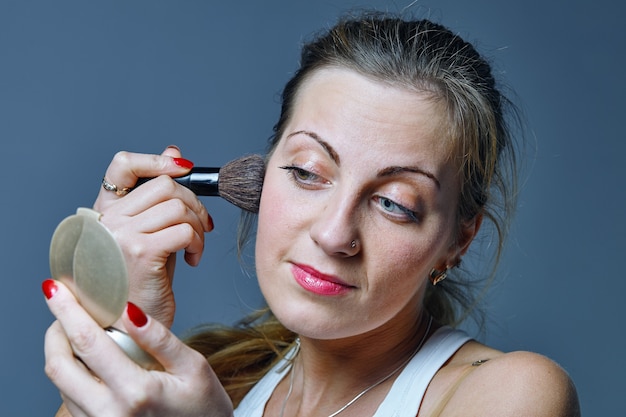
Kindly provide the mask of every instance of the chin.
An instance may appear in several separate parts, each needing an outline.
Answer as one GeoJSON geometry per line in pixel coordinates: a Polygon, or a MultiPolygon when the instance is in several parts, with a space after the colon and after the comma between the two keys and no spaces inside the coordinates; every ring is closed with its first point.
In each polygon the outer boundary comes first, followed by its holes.
{"type": "Polygon", "coordinates": [[[283,300],[275,305],[269,304],[271,310],[281,324],[291,331],[304,337],[321,340],[329,340],[340,339],[349,337],[364,333],[376,326],[364,319],[361,314],[340,312],[327,306],[316,305],[313,303],[300,300],[292,300],[288,303],[283,300]],[[357,317],[358,320],[347,321],[345,320],[339,321],[336,317],[357,317]]]}

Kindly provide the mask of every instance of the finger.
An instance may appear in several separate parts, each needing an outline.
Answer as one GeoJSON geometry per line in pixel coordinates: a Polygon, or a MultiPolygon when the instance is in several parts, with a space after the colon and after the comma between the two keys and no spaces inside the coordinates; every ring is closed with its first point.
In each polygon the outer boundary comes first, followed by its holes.
{"type": "Polygon", "coordinates": [[[108,395],[105,397],[88,395],[85,395],[78,398],[85,398],[76,402],[71,398],[65,395],[62,395],[64,402],[63,406],[58,411],[55,417],[80,417],[109,416],[118,416],[123,415],[121,411],[117,410],[116,398],[112,395],[108,395]]]}
{"type": "Polygon", "coordinates": [[[47,330],[45,335],[44,342],[45,372],[51,381],[65,392],[64,387],[70,387],[76,385],[76,381],[81,381],[83,386],[90,386],[96,390],[98,382],[85,366],[83,362],[74,354],[70,343],[59,321],[55,321],[47,330]]]}
{"type": "Polygon", "coordinates": [[[135,221],[142,221],[146,231],[155,231],[161,229],[163,224],[168,225],[183,222],[189,223],[200,233],[210,231],[212,227],[206,207],[200,201],[193,192],[177,184],[168,177],[160,177],[155,179],[156,183],[150,190],[141,190],[137,189],[137,193],[142,192],[142,198],[146,193],[144,201],[137,201],[133,209],[137,210],[135,221]]]}
{"type": "Polygon", "coordinates": [[[175,145],[170,145],[163,151],[161,155],[166,156],[167,156],[174,158],[178,158],[182,157],[182,154],[179,148],[175,145]]]}
{"type": "MultiPolygon", "coordinates": [[[[156,155],[133,153],[125,151],[121,151],[116,154],[107,169],[104,177],[107,183],[119,190],[130,189],[136,184],[138,178],[151,178],[161,175],[178,176],[183,175],[193,167],[193,163],[185,159],[178,157],[172,157],[167,154],[176,155],[175,150],[167,150],[165,155],[156,155]]],[[[109,200],[119,198],[119,194],[103,188],[98,196],[109,200]]]]}
{"type": "MultiPolygon", "coordinates": [[[[192,211],[179,200],[169,200],[147,210],[135,216],[124,225],[116,223],[120,220],[105,215],[101,220],[107,228],[114,231],[115,238],[123,249],[124,253],[136,260],[142,259],[155,260],[154,256],[164,258],[180,250],[186,250],[188,261],[192,266],[197,265],[203,253],[206,227],[196,213],[192,211]]],[[[204,219],[205,223],[208,218],[208,214],[204,219]]]]}
{"type": "MultiPolygon", "coordinates": [[[[167,176],[161,176],[152,180],[133,191],[132,196],[119,201],[114,213],[109,211],[104,214],[101,220],[110,230],[115,230],[115,222],[120,220],[111,214],[120,214],[124,216],[136,216],[162,203],[172,200],[179,200],[186,206],[185,210],[189,210],[196,214],[201,226],[200,230],[209,232],[212,228],[212,223],[209,215],[204,205],[193,192],[185,187],[178,184],[167,176]]],[[[174,212],[180,214],[182,206],[174,212]]]]}
{"type": "MultiPolygon", "coordinates": [[[[138,368],[78,303],[73,295],[65,285],[58,281],[54,281],[57,290],[47,300],[48,306],[57,319],[60,327],[65,335],[66,342],[70,347],[63,350],[60,333],[51,328],[50,356],[51,366],[50,372],[63,384],[63,391],[67,394],[88,389],[98,390],[93,383],[93,377],[83,366],[81,375],[77,362],[71,369],[69,374],[59,370],[63,365],[69,365],[70,351],[79,358],[89,369],[93,374],[103,381],[124,379],[129,380],[136,377],[138,368]],[[57,364],[56,360],[63,361],[57,364]]],[[[99,391],[100,396],[106,393],[99,391]]],[[[81,407],[86,404],[78,403],[81,407]]]]}
{"type": "MultiPolygon", "coordinates": [[[[104,215],[100,220],[108,229],[113,231],[116,238],[125,251],[138,258],[144,253],[154,252],[156,247],[169,253],[162,253],[162,257],[183,249],[186,251],[185,259],[190,265],[195,266],[200,262],[204,247],[205,233],[213,229],[212,220],[205,207],[190,191],[186,189],[182,191],[192,194],[186,200],[174,198],[157,203],[150,201],[140,203],[129,211],[141,209],[139,205],[145,204],[147,208],[132,216],[130,222],[122,216],[104,215]],[[158,232],[165,232],[166,237],[158,237],[158,232]]],[[[151,200],[157,193],[148,193],[147,198],[151,200]]],[[[167,182],[172,182],[168,178],[167,182]]]]}
{"type": "Polygon", "coordinates": [[[129,302],[126,310],[123,316],[123,322],[129,334],[141,348],[150,354],[162,365],[166,372],[176,375],[195,375],[200,369],[204,370],[208,365],[205,358],[201,354],[187,346],[168,329],[159,322],[147,315],[137,306],[129,302]]]}
{"type": "Polygon", "coordinates": [[[163,255],[167,256],[180,250],[185,250],[185,261],[192,266],[196,266],[200,261],[203,253],[204,245],[204,238],[203,234],[198,234],[189,224],[181,223],[153,233],[150,240],[152,242],[157,241],[163,244],[162,250],[164,251],[163,255]]]}
{"type": "Polygon", "coordinates": [[[79,399],[85,397],[84,393],[101,398],[107,394],[106,390],[74,355],[69,342],[59,322],[55,321],[46,332],[44,348],[45,360],[45,371],[50,380],[57,386],[61,393],[65,403],[69,405],[70,410],[75,409],[76,411],[71,413],[74,416],[84,415],[82,411],[78,405],[74,404],[74,399],[79,399]]]}

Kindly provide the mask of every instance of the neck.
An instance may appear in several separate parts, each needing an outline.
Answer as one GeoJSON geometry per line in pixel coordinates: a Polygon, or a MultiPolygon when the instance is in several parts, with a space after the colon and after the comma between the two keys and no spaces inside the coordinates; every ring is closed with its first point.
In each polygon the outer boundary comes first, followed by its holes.
{"type": "Polygon", "coordinates": [[[287,398],[285,416],[307,415],[307,410],[325,411],[329,415],[335,412],[365,390],[368,391],[350,407],[351,411],[365,410],[373,404],[379,404],[402,369],[419,349],[433,329],[429,326],[429,317],[421,313],[415,325],[403,327],[409,331],[402,333],[396,333],[383,329],[356,337],[331,341],[301,337],[301,350],[292,367],[292,374],[281,383],[281,394],[275,393],[278,398],[287,398]]]}

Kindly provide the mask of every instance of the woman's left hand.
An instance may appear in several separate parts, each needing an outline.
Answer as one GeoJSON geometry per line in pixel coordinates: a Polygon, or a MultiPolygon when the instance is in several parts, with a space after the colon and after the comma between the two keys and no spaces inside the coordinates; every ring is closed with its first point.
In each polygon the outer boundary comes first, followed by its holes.
{"type": "Polygon", "coordinates": [[[42,284],[49,308],[57,319],[46,332],[45,343],[46,373],[60,391],[66,407],[73,416],[145,416],[149,415],[180,416],[207,416],[222,417],[233,415],[232,403],[217,377],[203,356],[183,343],[158,321],[147,316],[135,306],[130,303],[121,319],[128,333],[137,344],[156,359],[165,371],[148,371],[135,364],[95,322],[78,303],[68,288],[58,281],[48,280],[42,284]]]}

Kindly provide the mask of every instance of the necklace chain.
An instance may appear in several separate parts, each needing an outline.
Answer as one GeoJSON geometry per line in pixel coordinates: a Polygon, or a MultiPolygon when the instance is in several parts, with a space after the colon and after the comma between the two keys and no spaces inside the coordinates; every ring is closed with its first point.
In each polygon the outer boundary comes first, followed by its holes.
{"type": "MultiPolygon", "coordinates": [[[[379,385],[386,381],[407,365],[419,351],[421,349],[427,338],[431,328],[433,320],[431,315],[425,332],[417,347],[409,357],[390,373],[363,390],[338,410],[328,416],[329,417],[335,417],[346,409],[358,400],[368,392],[379,385]]],[[[288,401],[293,391],[294,379],[295,370],[293,370],[293,364],[290,373],[289,389],[283,401],[280,414],[280,417],[283,417],[284,412],[288,401]]],[[[299,339],[295,342],[297,343],[296,350],[291,356],[290,360],[294,360],[299,351],[299,339]]]]}

